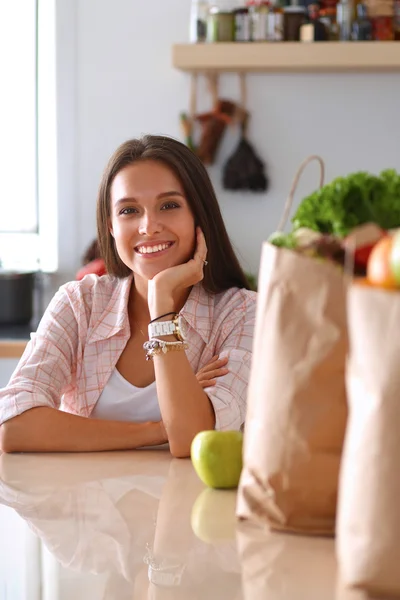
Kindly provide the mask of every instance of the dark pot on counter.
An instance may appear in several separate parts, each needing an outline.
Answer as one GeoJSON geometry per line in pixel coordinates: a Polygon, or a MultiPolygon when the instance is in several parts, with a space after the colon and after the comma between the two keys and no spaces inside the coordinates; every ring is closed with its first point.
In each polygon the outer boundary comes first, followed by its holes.
{"type": "Polygon", "coordinates": [[[33,303],[35,280],[35,272],[0,271],[0,325],[28,324],[32,320],[33,314],[33,303]]]}

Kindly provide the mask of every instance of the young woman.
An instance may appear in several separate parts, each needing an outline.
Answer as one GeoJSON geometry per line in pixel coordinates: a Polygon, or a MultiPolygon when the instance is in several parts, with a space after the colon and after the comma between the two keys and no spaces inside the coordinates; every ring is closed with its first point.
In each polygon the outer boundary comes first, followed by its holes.
{"type": "Polygon", "coordinates": [[[0,391],[0,447],[5,452],[97,451],[152,446],[169,442],[170,451],[176,457],[189,457],[191,441],[198,432],[209,429],[240,429],[244,423],[254,327],[256,294],[251,291],[230,243],[211,182],[200,160],[184,145],[169,137],[148,136],[122,144],[110,159],[100,185],[97,209],[98,239],[108,274],[102,277],[88,275],[81,281],[63,285],[51,302],[7,387],[0,391]]]}

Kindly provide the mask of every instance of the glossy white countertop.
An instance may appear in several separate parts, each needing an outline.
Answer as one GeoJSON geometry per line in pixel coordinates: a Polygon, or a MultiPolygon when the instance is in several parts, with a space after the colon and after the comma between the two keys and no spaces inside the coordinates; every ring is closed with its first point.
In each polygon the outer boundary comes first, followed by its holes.
{"type": "Polygon", "coordinates": [[[236,492],[207,490],[198,479],[189,460],[172,459],[166,450],[60,455],[0,455],[0,600],[179,600],[360,600],[360,594],[343,590],[338,582],[333,540],[270,533],[255,527],[236,523],[235,514],[236,492]]]}

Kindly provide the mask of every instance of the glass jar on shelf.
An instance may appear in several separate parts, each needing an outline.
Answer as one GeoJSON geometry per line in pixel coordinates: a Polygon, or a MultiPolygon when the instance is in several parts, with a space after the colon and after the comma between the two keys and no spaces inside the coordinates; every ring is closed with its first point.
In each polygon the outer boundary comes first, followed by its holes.
{"type": "Polygon", "coordinates": [[[283,12],[283,25],[284,41],[300,41],[300,28],[303,23],[306,12],[305,6],[294,4],[284,7],[283,12]]]}
{"type": "Polygon", "coordinates": [[[213,2],[210,6],[208,14],[207,27],[207,42],[231,42],[235,41],[235,15],[231,0],[218,0],[218,2],[213,2]]]}
{"type": "Polygon", "coordinates": [[[191,6],[190,21],[190,33],[189,38],[191,43],[205,42],[207,38],[207,24],[209,8],[209,0],[192,0],[191,6]]]}
{"type": "Polygon", "coordinates": [[[244,6],[242,0],[238,0],[238,6],[233,10],[234,15],[235,41],[240,42],[248,42],[252,40],[251,33],[251,27],[249,7],[248,6],[244,6]]]}
{"type": "Polygon", "coordinates": [[[257,1],[251,3],[250,8],[250,16],[252,35],[252,40],[256,42],[268,41],[268,25],[270,10],[270,3],[267,1],[255,0],[257,1]]]}
{"type": "Polygon", "coordinates": [[[270,9],[268,19],[268,38],[270,41],[279,42],[283,41],[284,33],[283,34],[284,24],[283,26],[284,17],[283,8],[279,1],[274,0],[271,2],[270,9]]]}

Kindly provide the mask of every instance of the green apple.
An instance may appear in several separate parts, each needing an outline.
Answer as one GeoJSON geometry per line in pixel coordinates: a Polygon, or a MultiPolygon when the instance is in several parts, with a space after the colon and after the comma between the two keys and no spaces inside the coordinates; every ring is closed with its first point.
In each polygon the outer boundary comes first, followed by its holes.
{"type": "Polygon", "coordinates": [[[206,485],[212,488],[221,488],[225,489],[236,488],[238,485],[242,468],[242,457],[243,433],[236,431],[219,431],[211,430],[201,432],[195,436],[191,445],[191,457],[194,468],[201,481],[206,485]]]}
{"type": "Polygon", "coordinates": [[[192,508],[191,515],[191,526],[194,533],[199,539],[207,543],[216,543],[235,540],[236,514],[236,492],[233,490],[218,490],[206,488],[198,496],[192,508]]]}

